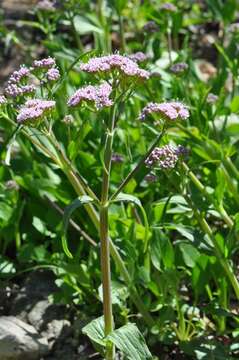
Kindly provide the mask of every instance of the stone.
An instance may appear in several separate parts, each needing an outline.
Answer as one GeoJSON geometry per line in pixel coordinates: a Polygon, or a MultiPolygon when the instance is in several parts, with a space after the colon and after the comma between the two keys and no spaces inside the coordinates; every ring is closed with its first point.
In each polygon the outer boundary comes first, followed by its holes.
{"type": "Polygon", "coordinates": [[[49,349],[47,339],[38,334],[38,333],[34,327],[20,320],[13,316],[0,316],[0,360],[38,360],[43,356],[47,354],[49,349]]]}

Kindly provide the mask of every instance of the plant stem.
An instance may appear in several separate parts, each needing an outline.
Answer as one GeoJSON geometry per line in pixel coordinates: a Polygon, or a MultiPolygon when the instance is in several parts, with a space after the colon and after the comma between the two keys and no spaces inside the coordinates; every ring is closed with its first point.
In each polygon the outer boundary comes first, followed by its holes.
{"type": "Polygon", "coordinates": [[[204,232],[208,235],[212,242],[214,246],[214,251],[217,258],[219,262],[223,268],[234,290],[237,299],[239,300],[239,284],[237,279],[228,261],[223,255],[219,246],[216,239],[215,238],[211,229],[206,220],[202,216],[198,210],[194,207],[193,206],[194,213],[200,225],[204,232]]]}
{"type": "MultiPolygon", "coordinates": [[[[109,237],[110,252],[119,271],[124,281],[129,288],[131,296],[131,298],[139,312],[140,312],[146,324],[152,328],[155,324],[154,319],[152,318],[145,305],[142,301],[140,296],[135,286],[133,286],[133,282],[123,260],[114,244],[109,237]]],[[[38,148],[47,156],[51,158],[54,163],[61,167],[62,170],[68,179],[75,191],[78,196],[87,195],[86,191],[82,183],[72,167],[69,169],[70,162],[65,153],[60,159],[53,154],[47,147],[39,142],[39,138],[37,141],[37,136],[33,137],[27,131],[22,129],[22,133],[38,148]]],[[[99,215],[92,204],[88,203],[90,204],[85,204],[85,208],[88,213],[90,218],[94,225],[97,230],[99,230],[99,215]]],[[[59,154],[60,146],[56,139],[54,139],[54,145],[56,152],[58,149],[58,156],[59,154]]],[[[15,124],[8,116],[2,115],[5,119],[13,125],[15,126],[15,124]]]]}
{"type": "Polygon", "coordinates": [[[138,171],[145,162],[145,161],[151,153],[163,136],[165,131],[164,132],[164,128],[160,134],[159,134],[146,154],[139,162],[136,166],[126,177],[119,186],[118,188],[112,196],[111,195],[110,201],[114,200],[117,196],[123,189],[138,171]]]}
{"type": "MultiPolygon", "coordinates": [[[[114,107],[111,116],[110,122],[110,127],[106,134],[106,139],[104,151],[104,157],[103,176],[101,196],[100,215],[100,230],[101,252],[101,266],[102,276],[103,298],[104,322],[105,326],[104,331],[106,338],[113,330],[114,326],[112,305],[111,294],[111,279],[109,234],[108,213],[109,204],[108,200],[109,192],[110,175],[111,167],[112,147],[113,143],[114,127],[115,113],[116,109],[114,105],[114,107]]],[[[106,345],[106,352],[105,354],[106,360],[114,360],[114,352],[115,352],[113,343],[109,341],[106,345]]]]}

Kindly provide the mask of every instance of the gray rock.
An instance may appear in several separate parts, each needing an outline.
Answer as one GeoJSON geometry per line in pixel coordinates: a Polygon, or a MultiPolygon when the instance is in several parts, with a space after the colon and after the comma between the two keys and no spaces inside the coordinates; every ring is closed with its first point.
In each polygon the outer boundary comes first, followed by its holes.
{"type": "Polygon", "coordinates": [[[34,327],[18,319],[13,316],[0,316],[0,360],[37,360],[48,352],[48,344],[47,339],[38,334],[34,327]]]}
{"type": "Polygon", "coordinates": [[[24,321],[28,321],[28,314],[35,306],[38,302],[42,300],[46,300],[50,294],[52,294],[57,290],[57,286],[55,284],[55,277],[52,272],[48,271],[38,270],[30,274],[25,280],[19,291],[17,292],[15,297],[12,301],[10,312],[13,315],[19,318],[24,321]]]}
{"type": "Polygon", "coordinates": [[[44,321],[44,315],[49,307],[50,305],[49,301],[47,300],[43,300],[39,301],[35,304],[27,315],[29,323],[34,326],[37,330],[40,330],[44,321]]]}

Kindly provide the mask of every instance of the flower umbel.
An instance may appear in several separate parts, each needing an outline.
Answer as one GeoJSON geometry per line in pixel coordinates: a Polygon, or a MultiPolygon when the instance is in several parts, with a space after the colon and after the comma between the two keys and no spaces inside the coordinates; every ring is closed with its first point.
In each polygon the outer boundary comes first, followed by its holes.
{"type": "Polygon", "coordinates": [[[55,66],[55,59],[51,57],[47,57],[49,58],[45,58],[40,60],[35,60],[33,63],[33,68],[51,68],[55,66]]]}
{"type": "Polygon", "coordinates": [[[0,95],[0,105],[4,105],[7,101],[6,97],[2,95],[0,95]]]}
{"type": "Polygon", "coordinates": [[[87,72],[92,73],[103,72],[101,73],[113,71],[113,69],[117,69],[126,76],[131,77],[133,76],[144,79],[148,79],[150,75],[149,72],[143,69],[139,68],[138,64],[134,61],[125,56],[115,54],[113,55],[98,57],[91,58],[87,63],[83,63],[80,65],[80,69],[87,72]]]}
{"type": "Polygon", "coordinates": [[[27,77],[29,75],[30,71],[31,70],[24,66],[21,66],[20,69],[13,72],[9,79],[9,83],[16,83],[16,84],[20,82],[22,78],[27,77]]]}
{"type": "Polygon", "coordinates": [[[167,102],[163,103],[150,103],[144,107],[140,115],[140,119],[143,120],[145,119],[147,115],[154,113],[158,113],[160,116],[166,120],[174,121],[179,120],[184,120],[188,118],[189,116],[189,112],[187,106],[179,102],[167,102]]]}
{"type": "Polygon", "coordinates": [[[40,119],[43,115],[45,115],[47,111],[53,109],[55,106],[55,101],[51,100],[33,99],[32,100],[28,100],[21,109],[17,117],[17,122],[20,123],[25,123],[40,119]]]}
{"type": "Polygon", "coordinates": [[[170,69],[171,72],[177,75],[184,73],[188,68],[188,64],[187,64],[183,62],[179,63],[176,63],[171,66],[170,69]]]}
{"type": "Polygon", "coordinates": [[[38,2],[38,3],[36,7],[37,7],[37,9],[45,11],[54,11],[55,9],[55,1],[45,0],[41,0],[39,1],[38,2]]]}
{"type": "Polygon", "coordinates": [[[143,52],[139,51],[139,52],[134,53],[128,56],[129,59],[137,63],[139,62],[143,62],[147,60],[148,58],[143,52]]]}
{"type": "Polygon", "coordinates": [[[146,166],[149,167],[158,167],[161,169],[171,169],[175,167],[180,155],[183,155],[184,151],[182,150],[185,148],[180,145],[177,147],[169,145],[166,145],[162,147],[156,147],[151,153],[145,161],[146,166]]]}
{"type": "Polygon", "coordinates": [[[50,68],[47,72],[46,77],[47,75],[47,79],[51,81],[55,81],[59,79],[60,75],[60,73],[58,69],[56,68],[50,68]]]}
{"type": "Polygon", "coordinates": [[[109,97],[112,91],[112,87],[107,83],[106,82],[102,84],[97,86],[95,86],[89,85],[81,88],[76,91],[70,98],[67,103],[67,105],[73,107],[78,105],[83,101],[93,102],[95,105],[97,110],[102,109],[100,108],[111,106],[113,103],[111,99],[109,97]]]}

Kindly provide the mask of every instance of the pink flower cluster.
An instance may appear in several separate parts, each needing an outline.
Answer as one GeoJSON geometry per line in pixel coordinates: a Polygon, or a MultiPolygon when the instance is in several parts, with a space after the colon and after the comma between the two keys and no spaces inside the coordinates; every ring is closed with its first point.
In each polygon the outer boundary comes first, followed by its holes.
{"type": "Polygon", "coordinates": [[[0,105],[4,105],[7,101],[5,96],[1,95],[0,96],[0,105]]]}
{"type": "Polygon", "coordinates": [[[187,106],[179,102],[178,102],[172,101],[174,102],[156,103],[150,103],[146,106],[143,109],[140,115],[140,120],[144,120],[146,116],[153,113],[157,113],[163,118],[167,120],[175,121],[178,120],[184,120],[188,118],[189,116],[189,112],[187,106]]]}
{"type": "Polygon", "coordinates": [[[47,80],[52,81],[58,80],[60,76],[59,70],[55,67],[56,63],[54,58],[49,57],[39,60],[35,60],[32,67],[28,68],[22,65],[19,70],[13,72],[9,78],[7,85],[4,90],[5,96],[16,98],[16,97],[30,94],[35,93],[36,89],[35,85],[31,84],[27,84],[22,81],[23,79],[27,78],[34,73],[35,70],[47,71],[46,76],[47,80]]]}
{"type": "Polygon", "coordinates": [[[147,60],[148,58],[144,53],[139,51],[139,52],[134,53],[128,56],[128,58],[137,63],[139,62],[143,62],[147,60]]]}
{"type": "Polygon", "coordinates": [[[157,166],[161,169],[170,169],[174,168],[178,160],[180,155],[183,154],[183,150],[184,148],[182,146],[176,147],[170,145],[166,145],[162,147],[156,147],[151,153],[145,161],[146,166],[149,167],[153,167],[157,166]]]}
{"type": "Polygon", "coordinates": [[[54,67],[56,63],[55,64],[55,59],[51,57],[47,57],[49,58],[44,58],[40,60],[35,60],[33,63],[33,68],[50,68],[54,67]]]}
{"type": "Polygon", "coordinates": [[[14,71],[9,78],[7,85],[4,90],[5,95],[11,97],[15,97],[35,92],[36,89],[34,85],[22,85],[22,81],[23,79],[28,77],[30,73],[30,69],[24,66],[20,66],[19,70],[14,71]]]}
{"type": "Polygon", "coordinates": [[[188,64],[187,64],[183,62],[179,63],[176,63],[171,66],[170,69],[171,72],[177,75],[182,73],[185,72],[188,68],[188,64]]]}
{"type": "Polygon", "coordinates": [[[48,70],[46,75],[48,80],[51,81],[55,81],[59,79],[60,77],[60,73],[58,69],[56,68],[52,68],[48,70]]]}
{"type": "Polygon", "coordinates": [[[171,12],[176,12],[177,10],[177,8],[174,4],[170,3],[164,3],[161,7],[162,10],[165,10],[171,12]]]}
{"type": "Polygon", "coordinates": [[[107,107],[112,105],[112,101],[109,97],[111,93],[112,89],[112,88],[109,84],[105,82],[103,84],[96,86],[89,85],[81,88],[76,91],[70,98],[67,103],[67,105],[73,107],[78,105],[83,101],[85,101],[94,102],[97,109],[101,109],[103,107],[107,107]]]}
{"type": "Polygon", "coordinates": [[[39,0],[37,5],[37,9],[47,11],[54,11],[55,9],[55,1],[45,0],[39,0]]]}
{"type": "Polygon", "coordinates": [[[30,69],[26,68],[28,67],[22,66],[21,66],[19,70],[14,71],[10,77],[9,80],[10,83],[18,83],[22,80],[20,79],[27,77],[30,73],[30,69]]]}
{"type": "Polygon", "coordinates": [[[39,119],[47,113],[47,111],[53,109],[55,106],[55,101],[49,100],[35,99],[31,99],[33,100],[28,100],[21,109],[17,117],[17,122],[22,123],[30,122],[39,119]]]}
{"type": "Polygon", "coordinates": [[[29,85],[19,86],[14,83],[12,83],[8,82],[8,84],[4,91],[6,95],[7,96],[15,98],[18,96],[20,96],[34,93],[36,91],[36,87],[33,85],[29,85]]]}
{"type": "Polygon", "coordinates": [[[150,75],[148,71],[140,68],[135,61],[133,61],[127,57],[117,54],[111,55],[91,58],[87,63],[83,63],[80,65],[80,69],[87,72],[91,73],[104,72],[109,72],[113,70],[113,69],[117,69],[122,72],[126,76],[132,76],[144,79],[148,79],[150,75]]]}

